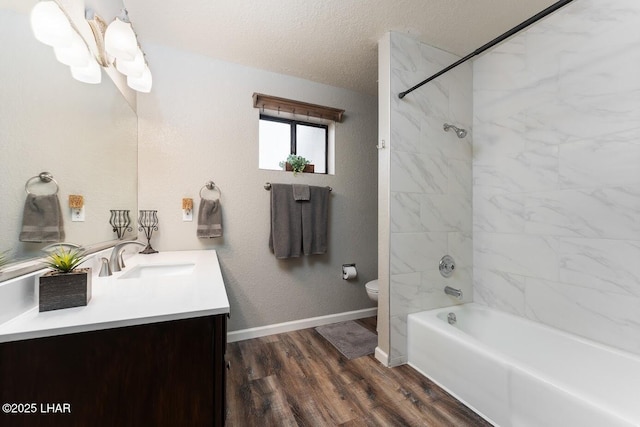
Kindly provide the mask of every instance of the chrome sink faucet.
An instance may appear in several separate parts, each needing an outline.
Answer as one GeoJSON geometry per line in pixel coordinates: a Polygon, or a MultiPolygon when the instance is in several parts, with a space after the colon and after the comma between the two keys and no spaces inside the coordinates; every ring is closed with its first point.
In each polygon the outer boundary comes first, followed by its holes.
{"type": "Polygon", "coordinates": [[[136,241],[124,241],[115,245],[112,250],[109,262],[112,271],[115,272],[121,271],[125,266],[123,258],[124,247],[131,244],[140,246],[145,247],[146,245],[140,242],[136,241]]]}

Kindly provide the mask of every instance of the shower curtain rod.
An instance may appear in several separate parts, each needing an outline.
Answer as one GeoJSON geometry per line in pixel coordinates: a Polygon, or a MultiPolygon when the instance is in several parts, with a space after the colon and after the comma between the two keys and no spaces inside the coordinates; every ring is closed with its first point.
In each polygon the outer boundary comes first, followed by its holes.
{"type": "Polygon", "coordinates": [[[407,90],[398,94],[398,98],[402,99],[408,94],[419,88],[425,84],[465,62],[515,34],[534,23],[561,8],[574,0],[562,0],[557,2],[513,28],[499,36],[477,49],[473,52],[461,59],[440,71],[407,90]]]}

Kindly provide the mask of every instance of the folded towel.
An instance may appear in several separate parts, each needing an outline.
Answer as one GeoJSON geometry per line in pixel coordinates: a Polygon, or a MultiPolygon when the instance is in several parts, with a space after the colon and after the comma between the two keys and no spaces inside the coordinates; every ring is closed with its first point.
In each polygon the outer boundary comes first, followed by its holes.
{"type": "Polygon", "coordinates": [[[48,195],[40,195],[28,194],[24,205],[22,229],[18,240],[24,242],[59,242],[64,241],[65,237],[62,214],[58,198],[56,194],[48,195]]]}
{"type": "Polygon", "coordinates": [[[271,227],[269,239],[269,248],[274,254],[276,258],[281,259],[292,257],[297,257],[301,256],[302,238],[301,206],[309,203],[300,203],[295,201],[293,194],[292,186],[287,184],[272,184],[271,189],[271,201],[270,205],[271,221],[271,227]]]}
{"type": "Polygon", "coordinates": [[[204,199],[201,198],[199,207],[197,231],[197,238],[214,238],[223,236],[222,227],[222,220],[221,207],[219,199],[214,200],[204,199]]]}
{"type": "Polygon", "coordinates": [[[294,184],[292,185],[293,189],[293,196],[296,201],[309,201],[310,197],[310,194],[309,185],[303,184],[294,184]]]}
{"type": "Polygon", "coordinates": [[[306,255],[326,253],[328,244],[328,213],[330,190],[328,187],[310,186],[310,196],[309,203],[302,203],[302,239],[303,253],[306,255]]]}

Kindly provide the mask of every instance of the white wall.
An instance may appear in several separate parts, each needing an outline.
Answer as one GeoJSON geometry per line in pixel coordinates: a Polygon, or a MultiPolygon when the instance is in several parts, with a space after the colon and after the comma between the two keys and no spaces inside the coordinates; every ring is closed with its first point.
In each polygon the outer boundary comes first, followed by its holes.
{"type": "Polygon", "coordinates": [[[377,231],[376,98],[359,93],[256,69],[241,66],[161,46],[144,46],[154,77],[152,93],[138,96],[139,133],[139,209],[157,209],[160,222],[151,244],[160,251],[213,248],[217,250],[231,304],[230,331],[371,307],[363,284],[377,277],[377,231]],[[306,174],[295,177],[289,172],[258,170],[258,110],[252,107],[252,96],[256,92],[345,109],[345,122],[336,125],[336,174],[327,176],[306,174]],[[265,182],[305,183],[332,186],[328,254],[278,261],[268,250],[270,193],[263,188],[265,182]],[[200,188],[210,179],[222,189],[224,239],[196,239],[196,222],[182,222],[181,198],[193,197],[197,208],[200,188]],[[341,277],[341,264],[355,262],[359,272],[357,281],[344,281],[341,277]]]}
{"type": "Polygon", "coordinates": [[[407,315],[414,312],[471,301],[472,297],[471,147],[472,89],[471,65],[466,63],[399,100],[398,94],[459,59],[451,54],[418,42],[403,34],[390,33],[390,101],[389,181],[390,185],[389,212],[390,282],[389,287],[390,309],[390,345],[389,364],[394,365],[406,362],[407,315]],[[457,264],[453,276],[447,279],[441,276],[438,269],[440,258],[446,254],[452,255],[457,264]],[[468,130],[467,138],[460,139],[452,131],[444,132],[443,123],[450,123],[468,130]],[[447,285],[461,289],[465,297],[460,301],[444,294],[443,289],[447,285]]]}
{"type": "Polygon", "coordinates": [[[474,135],[473,160],[474,300],[633,352],[640,353],[640,165],[640,6],[636,0],[583,0],[573,3],[479,58],[474,65],[474,135]]]}

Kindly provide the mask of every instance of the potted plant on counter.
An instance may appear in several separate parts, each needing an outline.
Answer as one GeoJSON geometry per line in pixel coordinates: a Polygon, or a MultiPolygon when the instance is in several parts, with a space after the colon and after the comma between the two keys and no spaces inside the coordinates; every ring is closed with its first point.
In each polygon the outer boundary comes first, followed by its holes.
{"type": "Polygon", "coordinates": [[[293,171],[294,175],[303,172],[307,172],[314,173],[314,165],[309,163],[310,161],[301,156],[290,154],[284,162],[279,163],[280,167],[282,167],[287,171],[293,171]]]}
{"type": "Polygon", "coordinates": [[[61,246],[47,255],[45,263],[52,270],[41,276],[39,280],[39,312],[81,306],[86,306],[91,298],[91,268],[77,268],[85,259],[86,255],[82,249],[73,248],[67,249],[61,246]]]}

